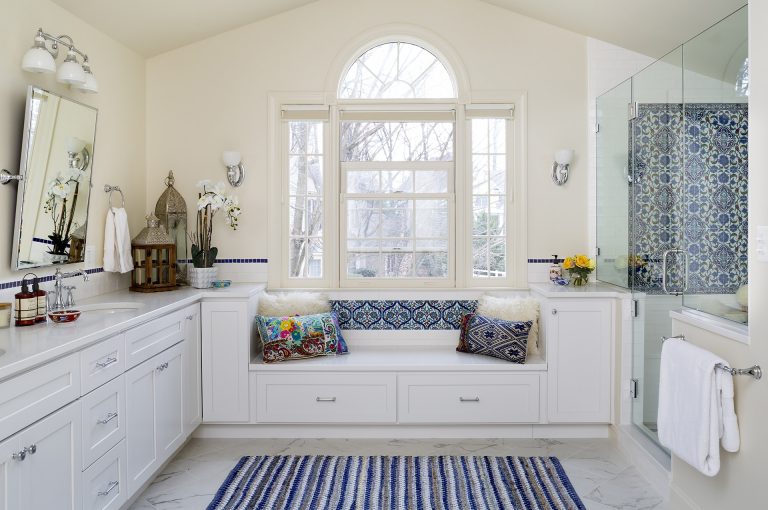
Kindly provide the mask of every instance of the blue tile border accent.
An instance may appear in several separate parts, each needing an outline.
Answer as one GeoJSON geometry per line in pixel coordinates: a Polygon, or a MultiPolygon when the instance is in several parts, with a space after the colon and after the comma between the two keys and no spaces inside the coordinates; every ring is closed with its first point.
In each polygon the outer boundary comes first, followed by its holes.
{"type": "Polygon", "coordinates": [[[550,264],[557,263],[561,263],[565,260],[564,259],[558,258],[559,259],[545,258],[531,258],[527,259],[528,264],[529,263],[545,263],[550,264]]]}
{"type": "MultiPolygon", "coordinates": [[[[22,281],[20,280],[14,280],[16,281],[0,282],[0,290],[8,289],[10,288],[21,287],[22,281]]],[[[104,272],[103,266],[98,268],[85,269],[85,272],[90,275],[104,272]]],[[[38,278],[41,283],[55,280],[54,279],[54,275],[49,275],[38,278]]],[[[36,267],[31,269],[37,269],[36,267]]]]}
{"type": "Polygon", "coordinates": [[[331,300],[331,309],[337,313],[341,329],[358,330],[455,330],[459,328],[463,315],[476,311],[477,305],[477,300],[331,300]]]}
{"type": "MultiPolygon", "coordinates": [[[[264,264],[268,263],[268,259],[264,258],[217,258],[215,263],[224,263],[247,264],[264,264]]],[[[186,262],[188,263],[192,263],[192,259],[187,259],[186,262]]]]}

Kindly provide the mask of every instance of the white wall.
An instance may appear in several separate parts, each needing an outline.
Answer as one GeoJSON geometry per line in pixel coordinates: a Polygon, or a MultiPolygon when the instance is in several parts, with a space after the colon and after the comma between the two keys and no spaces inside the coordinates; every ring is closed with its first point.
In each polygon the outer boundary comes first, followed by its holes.
{"type": "MultiPolygon", "coordinates": [[[[691,326],[679,325],[677,331],[685,334],[689,340],[720,355],[737,367],[759,364],[768,370],[768,292],[768,264],[757,260],[755,252],[755,233],[759,225],[768,225],[768,202],[760,198],[768,186],[768,174],[764,170],[768,164],[768,146],[764,142],[768,138],[768,34],[762,25],[768,17],[768,3],[761,0],[753,0],[749,2],[750,13],[749,46],[750,50],[751,80],[749,103],[749,160],[750,164],[749,183],[749,261],[750,293],[749,298],[751,343],[746,345],[706,332],[691,326]]],[[[768,442],[765,437],[768,420],[768,386],[765,379],[757,382],[747,377],[736,377],[736,411],[738,415],[742,442],[740,452],[733,454],[723,453],[721,471],[716,478],[705,477],[673,457],[673,508],[721,509],[726,508],[763,508],[768,500],[768,488],[765,477],[765,461],[768,456],[768,442]]]]}
{"type": "Polygon", "coordinates": [[[244,205],[240,231],[232,233],[219,223],[214,234],[221,258],[267,257],[267,173],[275,169],[267,168],[267,93],[274,91],[322,91],[338,77],[329,75],[329,69],[349,43],[367,31],[392,23],[417,25],[450,42],[465,67],[474,91],[521,90],[528,91],[528,256],[539,258],[587,250],[587,143],[583,127],[586,114],[586,38],[506,11],[482,2],[470,0],[392,0],[383,5],[369,0],[323,0],[147,60],[147,205],[151,206],[162,191],[162,180],[169,169],[174,169],[178,187],[190,206],[196,196],[195,183],[202,178],[223,179],[225,171],[219,159],[224,148],[240,149],[248,174],[243,186],[236,191],[244,205]],[[555,148],[573,147],[577,154],[571,178],[565,187],[553,186],[549,175],[555,148]]]}
{"type": "MultiPolygon", "coordinates": [[[[93,188],[91,197],[87,244],[95,247],[96,257],[90,267],[100,267],[102,263],[104,220],[107,208],[107,197],[102,190],[104,183],[119,185],[125,190],[131,228],[135,232],[142,226],[145,206],[144,93],[145,74],[143,58],[48,0],[4,0],[0,17],[0,77],[0,97],[4,105],[0,110],[0,166],[18,174],[27,86],[31,84],[97,108],[98,116],[93,169],[93,188]],[[23,72],[19,64],[25,52],[32,44],[38,27],[56,35],[66,34],[72,37],[77,47],[88,53],[101,93],[94,95],[82,94],[56,82],[54,75],[40,75],[23,72]]],[[[20,279],[23,274],[10,269],[17,185],[9,184],[0,188],[0,282],[20,279]]],[[[51,269],[36,270],[38,275],[53,274],[51,269]]],[[[78,263],[69,267],[83,267],[78,263]]],[[[56,63],[64,61],[61,55],[56,63]]]]}

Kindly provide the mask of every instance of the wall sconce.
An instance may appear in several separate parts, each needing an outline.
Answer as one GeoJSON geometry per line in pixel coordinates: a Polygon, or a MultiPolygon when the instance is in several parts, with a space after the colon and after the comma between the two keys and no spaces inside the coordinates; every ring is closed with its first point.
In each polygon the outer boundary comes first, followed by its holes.
{"type": "Polygon", "coordinates": [[[88,167],[90,160],[90,154],[87,148],[87,143],[79,138],[72,137],[67,142],[68,163],[70,168],[76,169],[82,172],[88,167]]]}
{"type": "Polygon", "coordinates": [[[554,161],[552,169],[552,179],[555,184],[562,185],[568,181],[569,168],[574,156],[574,149],[561,149],[554,152],[554,161]]]}
{"type": "Polygon", "coordinates": [[[34,39],[34,45],[24,54],[21,66],[23,70],[28,72],[49,74],[55,72],[60,83],[68,84],[84,93],[98,93],[98,84],[91,70],[87,55],[82,52],[75,47],[72,38],[66,35],[54,36],[44,32],[40,27],[34,39]],[[59,54],[59,43],[68,49],[65,60],[57,69],[55,61],[59,54]],[[77,59],[77,55],[81,56],[83,60],[82,66],[77,59]],[[52,41],[51,47],[47,48],[46,41],[52,41]]]}
{"type": "Polygon", "coordinates": [[[236,151],[224,151],[222,154],[222,159],[227,169],[227,178],[230,184],[234,187],[238,187],[243,183],[245,172],[244,167],[242,166],[240,153],[236,151]]]}

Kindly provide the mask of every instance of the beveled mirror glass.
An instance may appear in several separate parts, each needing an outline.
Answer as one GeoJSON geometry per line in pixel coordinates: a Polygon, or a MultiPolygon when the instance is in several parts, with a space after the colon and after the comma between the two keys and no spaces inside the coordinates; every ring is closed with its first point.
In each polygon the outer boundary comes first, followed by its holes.
{"type": "Polygon", "coordinates": [[[36,267],[84,261],[89,199],[90,198],[97,111],[93,108],[36,87],[29,87],[27,96],[20,166],[20,174],[23,178],[18,187],[12,261],[12,268],[19,270],[36,267]]]}

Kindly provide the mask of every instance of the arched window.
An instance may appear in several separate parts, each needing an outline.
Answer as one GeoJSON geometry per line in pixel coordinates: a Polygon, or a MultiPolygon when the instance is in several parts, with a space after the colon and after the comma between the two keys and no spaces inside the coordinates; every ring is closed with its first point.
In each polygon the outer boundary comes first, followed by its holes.
{"type": "Polygon", "coordinates": [[[423,48],[414,44],[403,42],[388,42],[376,46],[366,51],[352,63],[341,80],[338,93],[340,99],[437,99],[457,97],[453,81],[447,68],[434,54],[423,48]]]}

